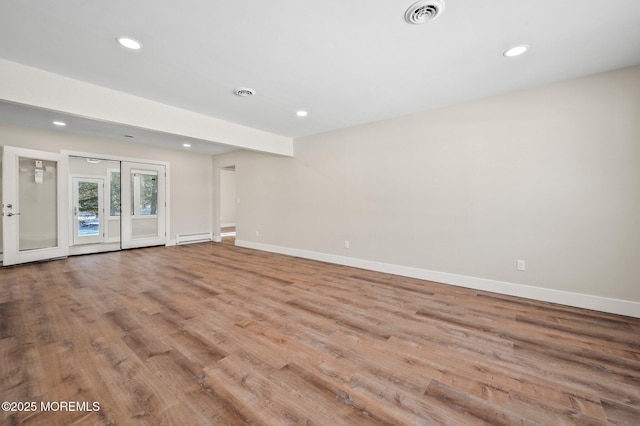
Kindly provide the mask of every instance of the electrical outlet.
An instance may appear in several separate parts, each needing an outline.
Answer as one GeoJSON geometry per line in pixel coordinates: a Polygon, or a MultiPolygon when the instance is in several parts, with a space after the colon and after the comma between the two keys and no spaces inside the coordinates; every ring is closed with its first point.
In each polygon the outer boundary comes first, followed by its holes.
{"type": "Polygon", "coordinates": [[[525,260],[517,260],[517,270],[520,271],[525,271],[526,269],[526,264],[525,260]]]}
{"type": "Polygon", "coordinates": [[[256,237],[259,237],[260,235],[260,231],[256,230],[255,235],[256,233],[256,237]]]}
{"type": "Polygon", "coordinates": [[[346,249],[349,249],[350,247],[350,242],[347,240],[346,239],[344,245],[346,249]]]}

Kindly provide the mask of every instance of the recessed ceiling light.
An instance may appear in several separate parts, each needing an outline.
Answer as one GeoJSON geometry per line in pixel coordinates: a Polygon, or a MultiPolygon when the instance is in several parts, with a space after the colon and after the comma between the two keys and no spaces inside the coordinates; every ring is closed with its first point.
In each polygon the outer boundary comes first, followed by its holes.
{"type": "Polygon", "coordinates": [[[299,117],[304,117],[308,116],[308,112],[303,110],[299,110],[301,111],[297,111],[296,114],[299,117]]]}
{"type": "Polygon", "coordinates": [[[53,124],[57,126],[63,127],[66,126],[66,123],[61,121],[53,121],[53,124]]]}
{"type": "Polygon", "coordinates": [[[519,56],[523,54],[529,50],[530,46],[528,45],[521,45],[510,48],[503,53],[504,56],[509,58],[519,56]]]}
{"type": "Polygon", "coordinates": [[[192,147],[191,146],[191,144],[187,143],[183,143],[182,146],[186,148],[192,147]]]}
{"type": "Polygon", "coordinates": [[[241,97],[249,97],[255,95],[256,91],[253,89],[245,87],[239,87],[233,90],[234,94],[241,97]]]}
{"type": "Polygon", "coordinates": [[[142,48],[142,44],[137,40],[130,37],[124,36],[122,36],[115,39],[122,46],[132,50],[138,50],[142,48]]]}

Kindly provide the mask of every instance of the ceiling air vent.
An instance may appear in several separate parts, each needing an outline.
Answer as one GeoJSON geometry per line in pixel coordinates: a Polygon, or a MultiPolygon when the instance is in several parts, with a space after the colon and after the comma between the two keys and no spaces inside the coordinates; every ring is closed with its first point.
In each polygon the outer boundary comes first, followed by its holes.
{"type": "Polygon", "coordinates": [[[256,92],[254,89],[242,87],[240,87],[233,90],[234,94],[241,97],[248,97],[253,96],[256,92]]]}
{"type": "Polygon", "coordinates": [[[415,24],[423,24],[433,20],[439,16],[444,9],[444,2],[441,0],[420,0],[408,8],[405,14],[405,19],[408,23],[415,24]]]}

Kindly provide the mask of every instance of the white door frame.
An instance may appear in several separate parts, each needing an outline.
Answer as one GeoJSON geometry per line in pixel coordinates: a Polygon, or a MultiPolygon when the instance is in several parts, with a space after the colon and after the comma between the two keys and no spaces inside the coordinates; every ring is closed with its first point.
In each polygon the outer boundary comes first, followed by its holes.
{"type": "Polygon", "coordinates": [[[3,157],[2,166],[2,187],[3,255],[3,266],[6,266],[68,256],[69,247],[68,234],[68,216],[66,211],[68,204],[68,187],[67,183],[68,169],[68,157],[64,155],[43,151],[8,146],[4,146],[2,153],[3,157]],[[56,169],[57,191],[57,243],[55,247],[22,251],[19,250],[19,229],[20,213],[18,179],[19,168],[18,163],[20,157],[46,161],[55,161],[57,165],[56,169]]]}

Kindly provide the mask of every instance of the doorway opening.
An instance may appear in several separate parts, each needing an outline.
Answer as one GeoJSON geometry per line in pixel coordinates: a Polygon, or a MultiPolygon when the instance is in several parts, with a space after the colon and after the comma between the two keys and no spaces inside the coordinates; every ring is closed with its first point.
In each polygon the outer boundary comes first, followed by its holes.
{"type": "Polygon", "coordinates": [[[69,251],[70,255],[121,250],[121,241],[120,201],[121,197],[120,173],[121,161],[85,157],[69,156],[70,187],[71,188],[70,247],[69,251]]]}
{"type": "Polygon", "coordinates": [[[223,242],[234,244],[237,232],[236,210],[236,206],[239,202],[236,191],[236,171],[235,166],[230,166],[219,169],[219,233],[223,242]]]}

